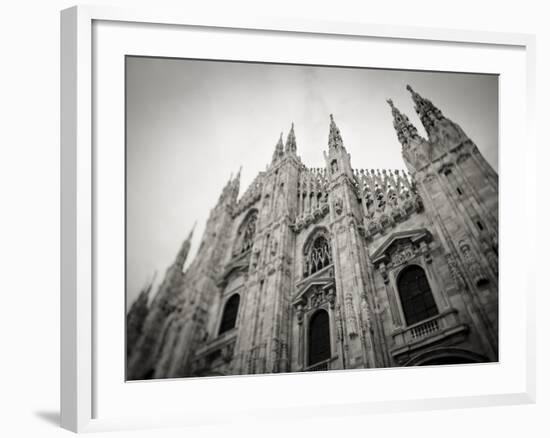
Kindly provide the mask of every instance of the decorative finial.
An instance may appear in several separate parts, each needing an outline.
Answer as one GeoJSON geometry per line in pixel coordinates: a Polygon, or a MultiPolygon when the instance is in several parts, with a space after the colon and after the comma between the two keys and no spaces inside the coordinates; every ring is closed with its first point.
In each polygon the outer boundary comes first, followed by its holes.
{"type": "Polygon", "coordinates": [[[393,102],[391,98],[388,98],[386,101],[390,106],[393,110],[394,106],[393,102]]]}
{"type": "Polygon", "coordinates": [[[414,91],[410,85],[408,84],[407,83],[406,88],[409,92],[414,93],[414,91]]]}

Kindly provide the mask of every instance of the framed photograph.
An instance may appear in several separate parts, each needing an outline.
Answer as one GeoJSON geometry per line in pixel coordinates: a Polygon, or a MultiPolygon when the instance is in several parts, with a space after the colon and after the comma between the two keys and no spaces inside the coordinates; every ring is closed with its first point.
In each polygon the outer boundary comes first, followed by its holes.
{"type": "Polygon", "coordinates": [[[535,221],[520,204],[534,199],[532,118],[534,45],[533,36],[339,23],[187,15],[78,6],[61,12],[62,94],[62,394],[61,424],[74,432],[218,423],[256,418],[303,417],[534,402],[534,343],[533,276],[525,256],[534,240],[535,221]]]}

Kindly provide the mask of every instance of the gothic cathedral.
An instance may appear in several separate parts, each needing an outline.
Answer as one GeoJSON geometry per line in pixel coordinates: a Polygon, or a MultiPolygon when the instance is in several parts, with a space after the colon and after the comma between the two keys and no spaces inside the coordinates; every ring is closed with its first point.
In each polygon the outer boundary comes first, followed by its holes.
{"type": "Polygon", "coordinates": [[[422,138],[407,117],[388,100],[407,171],[355,169],[335,121],[331,115],[325,168],[307,168],[299,158],[293,125],[284,144],[280,137],[271,162],[239,198],[239,175],[227,183],[209,217],[196,257],[184,271],[192,233],[186,240],[151,301],[148,297],[151,287],[144,289],[127,314],[127,380],[390,367],[491,362],[498,361],[498,176],[463,130],[430,102],[407,85],[428,138],[422,138]]]}

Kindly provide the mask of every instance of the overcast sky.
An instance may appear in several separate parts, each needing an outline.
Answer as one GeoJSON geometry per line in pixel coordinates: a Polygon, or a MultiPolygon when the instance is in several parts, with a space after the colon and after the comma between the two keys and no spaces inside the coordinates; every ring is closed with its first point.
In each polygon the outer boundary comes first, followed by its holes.
{"type": "Polygon", "coordinates": [[[130,305],[146,282],[157,272],[156,285],[160,282],[168,265],[174,260],[182,241],[197,220],[189,262],[196,251],[208,216],[228,178],[242,166],[241,194],[258,172],[269,163],[280,132],[285,138],[292,121],[295,125],[298,153],[308,167],[324,167],[323,152],[327,147],[329,114],[333,113],[354,168],[405,169],[386,98],[392,98],[396,106],[410,118],[421,134],[425,132],[414,110],[412,100],[405,88],[407,83],[442,110],[443,114],[459,124],[477,145],[482,153],[497,172],[498,136],[498,77],[490,75],[463,74],[321,67],[127,57],[127,120],[127,301],[130,305]]]}

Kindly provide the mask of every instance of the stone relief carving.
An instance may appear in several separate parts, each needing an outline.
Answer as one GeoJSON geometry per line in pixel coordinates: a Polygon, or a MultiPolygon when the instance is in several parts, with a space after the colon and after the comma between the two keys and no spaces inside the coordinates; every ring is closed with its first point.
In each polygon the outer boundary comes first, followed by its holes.
{"type": "Polygon", "coordinates": [[[405,263],[410,260],[416,256],[416,253],[413,248],[409,246],[410,247],[407,247],[403,248],[395,253],[392,257],[392,264],[394,267],[402,264],[405,263]]]}
{"type": "Polygon", "coordinates": [[[343,210],[343,200],[340,198],[336,198],[334,202],[334,207],[336,214],[341,215],[343,210]]]}
{"type": "Polygon", "coordinates": [[[387,268],[386,264],[382,262],[382,263],[379,264],[378,268],[381,275],[383,279],[385,285],[389,283],[389,280],[387,268]]]}
{"type": "Polygon", "coordinates": [[[484,276],[481,268],[478,261],[475,258],[473,254],[469,243],[465,240],[461,240],[459,243],[459,247],[462,254],[466,263],[468,270],[472,276],[476,285],[480,286],[482,284],[489,280],[484,276]]]}
{"type": "Polygon", "coordinates": [[[329,203],[323,203],[319,208],[315,210],[313,214],[309,214],[304,216],[297,217],[295,223],[291,225],[291,226],[294,231],[298,232],[312,224],[317,222],[326,215],[329,211],[329,203]]]}
{"type": "Polygon", "coordinates": [[[310,288],[298,301],[294,303],[294,307],[298,324],[302,324],[304,319],[305,312],[308,312],[318,308],[327,302],[332,310],[335,307],[336,297],[334,286],[329,287],[317,285],[310,288]]]}
{"type": "Polygon", "coordinates": [[[328,290],[319,286],[316,287],[312,288],[312,292],[309,293],[308,310],[311,310],[317,308],[326,302],[336,299],[332,289],[328,290]]]}
{"type": "Polygon", "coordinates": [[[297,320],[298,324],[300,324],[300,326],[303,322],[304,312],[304,303],[302,300],[295,304],[295,305],[297,320]]]}
{"type": "Polygon", "coordinates": [[[429,245],[424,241],[421,241],[419,246],[419,250],[421,254],[423,254],[425,260],[429,265],[432,261],[432,258],[431,253],[429,249],[429,245]]]}
{"type": "Polygon", "coordinates": [[[310,308],[314,308],[319,306],[325,299],[324,292],[323,290],[317,289],[310,297],[310,308]]]}
{"type": "Polygon", "coordinates": [[[347,325],[348,329],[348,333],[350,337],[354,337],[358,335],[357,320],[355,315],[355,311],[353,303],[353,299],[352,294],[348,292],[345,296],[344,301],[345,299],[345,309],[347,325]]]}
{"type": "Polygon", "coordinates": [[[463,277],[459,269],[457,261],[451,253],[447,253],[445,256],[452,277],[455,283],[459,289],[463,289],[465,286],[465,282],[463,277]]]}
{"type": "Polygon", "coordinates": [[[365,299],[364,295],[361,301],[361,309],[363,317],[363,318],[367,323],[367,329],[371,331],[372,331],[371,317],[366,298],[365,299]]]}

